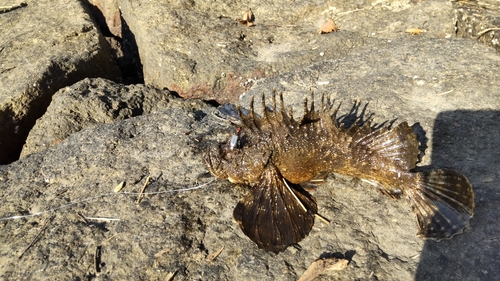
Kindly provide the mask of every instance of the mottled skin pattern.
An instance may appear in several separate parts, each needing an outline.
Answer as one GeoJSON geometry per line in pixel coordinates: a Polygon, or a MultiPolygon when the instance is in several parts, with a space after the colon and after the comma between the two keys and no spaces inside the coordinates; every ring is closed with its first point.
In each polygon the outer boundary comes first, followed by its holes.
{"type": "Polygon", "coordinates": [[[392,129],[385,127],[374,130],[369,120],[360,126],[358,120],[348,128],[337,124],[336,115],[338,108],[332,111],[330,102],[322,99],[318,112],[314,107],[314,96],[310,109],[306,98],[304,104],[304,116],[301,121],[294,120],[291,113],[287,113],[284,107],[283,98],[280,93],[280,108],[277,107],[276,97],[273,93],[272,110],[267,109],[262,95],[263,117],[254,114],[253,98],[250,107],[251,113],[247,115],[238,110],[241,121],[241,130],[238,137],[239,144],[232,148],[229,142],[210,147],[205,159],[212,174],[235,183],[250,186],[251,190],[237,205],[234,214],[242,229],[258,246],[268,251],[279,252],[303,239],[312,228],[317,210],[315,199],[300,186],[326,173],[334,172],[359,178],[372,184],[385,194],[394,198],[407,197],[416,215],[420,230],[418,234],[423,237],[439,239],[448,238],[461,232],[473,214],[474,196],[471,185],[463,175],[451,170],[439,170],[428,172],[412,172],[417,160],[419,143],[411,127],[405,121],[392,129]]]}

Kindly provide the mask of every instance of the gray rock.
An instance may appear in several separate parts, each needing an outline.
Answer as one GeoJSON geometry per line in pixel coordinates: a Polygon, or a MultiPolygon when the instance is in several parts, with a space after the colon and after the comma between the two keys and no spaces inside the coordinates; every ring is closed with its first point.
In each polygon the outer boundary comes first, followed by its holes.
{"type": "Polygon", "coordinates": [[[315,195],[320,203],[320,212],[334,221],[330,226],[318,221],[312,232],[301,244],[302,250],[290,248],[278,256],[261,251],[246,237],[232,220],[232,210],[245,191],[226,182],[213,183],[202,189],[183,192],[167,192],[206,183],[208,179],[199,178],[206,170],[202,161],[198,141],[223,140],[232,129],[214,117],[212,107],[200,111],[198,107],[190,109],[171,108],[159,113],[137,117],[80,131],[57,145],[39,153],[32,154],[10,165],[0,167],[0,194],[4,200],[1,209],[1,218],[56,209],[38,216],[4,221],[0,234],[2,263],[0,267],[0,274],[8,279],[26,278],[34,280],[49,276],[56,279],[82,279],[95,277],[114,280],[159,279],[171,272],[177,272],[177,278],[213,280],[260,279],[295,280],[310,263],[321,255],[345,254],[353,259],[350,267],[341,273],[328,274],[322,278],[366,279],[373,270],[378,278],[387,279],[394,273],[391,268],[395,266],[401,271],[395,277],[406,280],[414,273],[418,260],[411,258],[418,253],[424,242],[414,237],[416,227],[408,206],[386,198],[355,180],[339,177],[320,189],[315,195]],[[124,192],[138,192],[150,174],[152,181],[145,192],[166,192],[159,194],[146,196],[139,205],[134,202],[137,195],[114,194],[112,190],[122,181],[126,182],[124,192]],[[19,258],[23,251],[41,229],[52,212],[55,216],[36,243],[19,258]],[[223,248],[222,253],[212,262],[207,257],[223,248]],[[96,250],[101,252],[95,269],[94,258],[96,250]],[[89,218],[86,223],[79,215],[89,218]]]}
{"type": "Polygon", "coordinates": [[[86,77],[103,77],[114,78],[119,77],[119,72],[111,59],[105,39],[101,36],[80,2],[76,1],[57,1],[42,0],[38,1],[25,1],[27,5],[0,15],[0,85],[0,164],[12,162],[18,157],[25,139],[35,122],[44,112],[50,102],[52,96],[58,89],[72,84],[86,77]]]}
{"type": "Polygon", "coordinates": [[[61,89],[53,96],[52,101],[46,112],[36,123],[29,135],[21,153],[21,157],[37,152],[61,142],[70,135],[83,129],[104,123],[108,123],[140,115],[151,113],[175,106],[180,107],[178,99],[173,98],[168,90],[160,90],[146,85],[123,85],[105,79],[98,78],[94,79],[85,79],[69,87],[61,89]]]}
{"type": "MultiPolygon", "coordinates": [[[[418,239],[410,236],[415,230],[410,222],[414,216],[405,212],[404,218],[398,218],[396,223],[410,223],[404,231],[408,231],[408,237],[389,237],[400,229],[390,230],[378,225],[369,231],[378,239],[376,245],[366,246],[362,250],[373,247],[379,250],[379,255],[387,257],[386,261],[376,260],[375,253],[367,260],[354,256],[362,260],[355,264],[361,268],[373,268],[373,274],[380,280],[453,280],[458,277],[464,280],[494,280],[499,273],[497,248],[499,227],[496,222],[500,204],[498,189],[500,182],[500,161],[499,138],[500,126],[497,121],[500,116],[499,82],[500,56],[493,49],[472,40],[462,39],[429,39],[410,42],[394,41],[383,45],[362,47],[341,59],[327,61],[309,66],[302,71],[288,73],[272,78],[261,80],[239,99],[238,104],[247,105],[253,96],[256,101],[257,111],[260,112],[260,97],[262,92],[269,93],[272,88],[283,92],[287,104],[294,106],[295,115],[301,117],[304,93],[311,89],[316,93],[316,105],[322,93],[342,104],[341,112],[349,111],[355,101],[360,101],[359,113],[367,103],[367,115],[375,114],[375,123],[394,120],[395,124],[405,121],[414,124],[420,140],[427,148],[420,166],[434,168],[452,168],[466,175],[474,187],[476,204],[475,216],[471,220],[471,230],[448,241],[436,242],[430,241],[416,245],[418,239]],[[402,258],[400,250],[408,254],[402,258]],[[403,246],[405,239],[409,246],[403,246]],[[374,267],[369,261],[379,265],[374,267]]],[[[364,218],[373,206],[364,208],[356,202],[352,211],[369,221],[384,220],[393,227],[390,217],[380,213],[380,217],[364,218]]],[[[345,228],[354,228],[348,221],[337,233],[335,249],[342,249],[351,238],[342,235],[345,228]]],[[[332,189],[337,191],[332,198],[339,204],[346,201],[337,182],[332,185],[332,189]]],[[[404,201],[393,204],[408,204],[404,201]]],[[[266,103],[271,104],[268,95],[266,103]]],[[[338,213],[330,216],[338,218],[338,213]]],[[[360,190],[360,196],[366,196],[360,190]]],[[[352,280],[351,276],[344,279],[352,280]]]]}
{"type": "MultiPolygon", "coordinates": [[[[233,208],[246,191],[227,182],[217,181],[192,191],[187,188],[210,182],[201,158],[204,146],[209,142],[226,140],[236,129],[214,116],[215,110],[201,102],[176,100],[166,91],[147,86],[124,86],[101,79],[87,79],[60,91],[31,134],[21,160],[0,168],[0,276],[7,280],[57,279],[162,280],[174,272],[174,280],[293,280],[298,278],[312,261],[320,257],[341,256],[351,259],[348,268],[339,272],[326,272],[317,280],[494,280],[500,274],[498,244],[500,201],[498,187],[500,183],[499,126],[500,109],[498,73],[500,58],[494,50],[469,40],[443,39],[454,35],[452,3],[445,1],[375,1],[372,5],[317,1],[265,4],[258,2],[173,1],[143,5],[130,1],[119,1],[126,19],[136,34],[148,83],[159,88],[168,87],[186,96],[195,96],[222,101],[238,100],[239,104],[247,107],[250,97],[275,89],[284,91],[287,106],[293,106],[296,118],[301,116],[302,99],[310,89],[342,102],[340,113],[347,114],[355,101],[361,101],[360,113],[368,101],[367,114],[375,113],[375,122],[413,122],[426,151],[421,166],[453,168],[465,174],[474,186],[476,197],[476,211],[470,227],[450,241],[424,241],[415,236],[417,229],[414,216],[407,202],[384,197],[368,185],[356,179],[334,174],[314,193],[321,214],[333,221],[328,225],[318,221],[309,236],[299,243],[301,249],[291,247],[277,256],[258,249],[232,220],[233,208]],[[342,26],[339,32],[320,36],[314,32],[331,16],[342,26]],[[256,26],[250,28],[234,22],[250,6],[257,17],[256,26]],[[148,176],[152,178],[145,192],[162,192],[146,195],[139,204],[135,204],[137,193],[144,185],[148,176]],[[406,34],[405,29],[419,27],[428,31],[419,35],[406,34]],[[112,191],[121,181],[126,183],[123,191],[117,194],[112,191]]],[[[49,2],[38,1],[0,16],[1,26],[14,31],[0,39],[2,91],[15,93],[18,80],[30,85],[50,85],[53,92],[68,85],[58,83],[88,69],[104,74],[109,62],[97,63],[106,55],[99,36],[78,2],[50,3],[52,7],[66,9],[64,17],[45,14],[49,2]],[[34,67],[15,72],[23,63],[10,59],[24,55],[34,67]],[[36,37],[45,22],[57,22],[49,26],[44,37],[36,37]],[[26,47],[30,39],[38,42],[37,53],[26,47]],[[70,54],[45,46],[63,44],[70,54]],[[46,60],[45,52],[57,59],[62,52],[66,61],[46,60]],[[19,21],[29,7],[31,20],[19,21]],[[92,51],[82,56],[81,46],[92,51]]],[[[31,100],[16,105],[34,108],[31,100]]]]}
{"type": "Polygon", "coordinates": [[[409,1],[378,1],[374,3],[345,1],[282,1],[278,3],[258,1],[172,1],[152,2],[147,5],[132,1],[122,0],[120,4],[124,18],[135,36],[143,66],[145,83],[178,92],[181,96],[216,100],[220,102],[235,101],[240,94],[246,91],[260,78],[276,76],[281,73],[299,70],[313,63],[344,56],[356,47],[381,40],[383,41],[414,36],[404,32],[408,28],[424,27],[428,31],[418,37],[451,37],[454,31],[450,22],[453,15],[451,3],[443,1],[430,1],[414,4],[409,1]],[[330,18],[334,18],[341,30],[335,33],[320,35],[315,32],[330,18]],[[237,23],[248,8],[252,8],[255,18],[255,26],[251,27],[237,23]]]}
{"type": "Polygon", "coordinates": [[[497,121],[500,116],[497,94],[500,87],[496,72],[500,58],[493,50],[469,40],[433,40],[395,42],[363,48],[342,59],[327,61],[256,84],[239,102],[245,106],[249,96],[274,87],[285,92],[287,105],[300,102],[299,96],[306,95],[309,88],[326,93],[344,103],[340,113],[348,113],[354,100],[370,101],[366,114],[376,113],[376,123],[390,120],[416,122],[428,133],[419,133],[428,148],[422,165],[454,168],[465,174],[474,186],[476,195],[476,213],[465,233],[443,242],[424,241],[415,236],[417,229],[414,216],[406,201],[387,198],[363,182],[339,175],[331,176],[328,182],[314,192],[320,213],[333,221],[328,225],[318,221],[309,236],[299,243],[302,250],[291,247],[276,256],[259,250],[232,221],[232,210],[246,191],[227,182],[217,181],[199,189],[181,192],[172,191],[205,183],[210,180],[200,176],[207,172],[200,155],[207,142],[226,140],[236,129],[214,117],[214,108],[202,108],[203,104],[184,101],[164,111],[85,129],[72,135],[57,145],[0,168],[1,225],[0,238],[0,275],[7,279],[75,279],[146,280],[163,279],[170,273],[175,272],[174,280],[190,279],[213,280],[296,280],[310,263],[321,256],[345,256],[352,261],[345,270],[325,273],[316,280],[454,280],[458,277],[465,280],[494,280],[499,274],[497,245],[498,241],[500,201],[497,188],[500,183],[499,126],[497,121]],[[124,192],[139,192],[149,174],[152,180],[145,192],[173,192],[146,195],[140,204],[135,203],[136,195],[114,194],[112,189],[125,180],[124,192]],[[56,215],[33,245],[19,257],[42,229],[50,214],[56,215]],[[39,215],[17,219],[4,218],[30,214],[39,215]],[[221,249],[220,255],[212,261],[209,256],[221,249]],[[97,220],[93,217],[119,220],[97,220]]]}

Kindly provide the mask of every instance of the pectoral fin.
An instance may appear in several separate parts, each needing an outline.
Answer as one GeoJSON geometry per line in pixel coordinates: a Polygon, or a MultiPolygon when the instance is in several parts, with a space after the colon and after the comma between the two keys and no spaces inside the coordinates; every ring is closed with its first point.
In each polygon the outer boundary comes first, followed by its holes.
{"type": "Polygon", "coordinates": [[[308,235],[314,223],[315,214],[317,213],[317,206],[314,198],[298,185],[291,184],[285,180],[274,166],[269,166],[262,175],[260,181],[257,185],[253,186],[251,191],[238,203],[234,211],[234,217],[238,222],[244,233],[261,248],[277,253],[283,251],[289,246],[296,244],[308,235]]]}

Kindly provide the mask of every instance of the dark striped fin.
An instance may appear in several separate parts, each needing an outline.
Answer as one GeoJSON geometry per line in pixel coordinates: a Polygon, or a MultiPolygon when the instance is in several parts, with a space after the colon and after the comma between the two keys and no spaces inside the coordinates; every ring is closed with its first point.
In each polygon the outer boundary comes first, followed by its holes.
{"type": "Polygon", "coordinates": [[[234,211],[234,217],[245,234],[261,248],[277,253],[285,250],[288,246],[295,245],[305,237],[312,229],[317,208],[315,200],[310,194],[303,190],[300,186],[289,183],[280,175],[278,170],[270,164],[262,175],[260,181],[237,205],[234,211]]]}

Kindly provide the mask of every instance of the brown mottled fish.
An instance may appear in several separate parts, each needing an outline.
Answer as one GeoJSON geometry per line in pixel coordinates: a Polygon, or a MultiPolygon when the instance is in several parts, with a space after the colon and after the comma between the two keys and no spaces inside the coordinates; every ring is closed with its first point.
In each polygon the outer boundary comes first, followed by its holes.
{"type": "Polygon", "coordinates": [[[312,229],[317,211],[316,199],[302,187],[325,173],[337,173],[359,178],[372,184],[385,194],[394,198],[407,197],[417,217],[419,228],[418,235],[424,238],[447,239],[461,232],[473,215],[474,203],[474,193],[466,177],[452,170],[436,170],[428,172],[414,172],[419,152],[417,137],[406,121],[391,129],[387,127],[372,129],[370,119],[362,124],[357,120],[350,128],[337,123],[337,108],[332,111],[332,103],[322,98],[318,112],[314,107],[314,96],[310,108],[306,98],[304,102],[304,117],[298,122],[284,109],[283,96],[279,95],[281,105],[278,109],[274,92],[272,109],[267,108],[262,95],[263,117],[258,116],[255,112],[252,98],[249,114],[237,107],[237,112],[241,121],[241,130],[225,143],[211,146],[205,157],[210,172],[217,177],[239,184],[249,186],[250,190],[234,209],[234,216],[244,233],[261,248],[277,253],[302,240],[312,229]]]}

